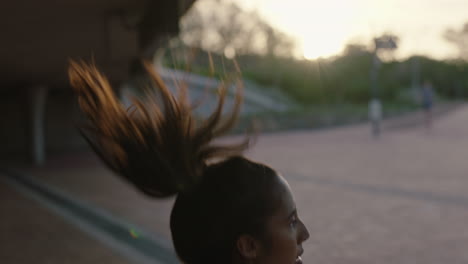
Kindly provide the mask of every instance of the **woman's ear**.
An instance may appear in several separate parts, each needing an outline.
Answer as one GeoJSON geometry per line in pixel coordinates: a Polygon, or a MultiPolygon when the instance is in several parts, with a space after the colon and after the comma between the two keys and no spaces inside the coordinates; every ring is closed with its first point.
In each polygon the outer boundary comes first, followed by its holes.
{"type": "Polygon", "coordinates": [[[252,236],[247,234],[243,234],[237,239],[237,243],[236,244],[239,254],[244,258],[250,260],[252,260],[256,258],[260,255],[261,246],[258,240],[256,239],[252,236]]]}

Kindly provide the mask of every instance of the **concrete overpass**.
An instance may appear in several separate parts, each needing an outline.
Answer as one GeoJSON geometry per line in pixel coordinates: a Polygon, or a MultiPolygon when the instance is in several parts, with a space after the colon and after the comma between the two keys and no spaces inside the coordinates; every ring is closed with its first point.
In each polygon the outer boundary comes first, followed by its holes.
{"type": "Polygon", "coordinates": [[[62,1],[46,0],[40,1],[24,0],[2,2],[0,10],[0,31],[2,35],[0,54],[0,160],[9,160],[13,157],[28,158],[35,164],[39,165],[45,162],[46,152],[59,152],[82,147],[82,142],[77,134],[74,121],[78,115],[72,92],[68,85],[66,71],[68,58],[80,58],[89,59],[93,57],[98,65],[116,85],[127,79],[131,73],[131,64],[142,58],[152,58],[168,37],[176,35],[179,31],[178,22],[180,18],[191,6],[195,0],[70,0],[62,1]]]}

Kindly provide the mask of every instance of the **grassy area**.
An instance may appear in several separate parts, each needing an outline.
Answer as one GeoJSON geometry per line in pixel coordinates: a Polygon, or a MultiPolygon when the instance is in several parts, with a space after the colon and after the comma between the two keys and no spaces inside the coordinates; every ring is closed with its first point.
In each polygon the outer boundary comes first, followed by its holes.
{"type": "MultiPolygon", "coordinates": [[[[373,55],[365,46],[355,45],[349,45],[342,54],[330,58],[311,61],[288,58],[253,55],[238,56],[236,60],[243,74],[243,78],[270,96],[278,93],[278,98],[287,97],[297,107],[286,112],[264,112],[242,117],[235,132],[244,131],[254,119],[259,123],[263,132],[270,132],[294,129],[313,129],[330,127],[356,123],[368,120],[368,103],[372,95],[371,88],[370,74],[372,66],[373,55]]],[[[378,70],[378,76],[376,84],[378,88],[378,95],[383,101],[383,110],[384,118],[401,115],[419,109],[420,92],[414,78],[414,66],[417,61],[420,69],[419,76],[419,86],[424,79],[433,83],[436,100],[458,100],[468,97],[468,63],[464,61],[439,61],[424,57],[413,57],[400,61],[383,61],[378,70]]],[[[198,56],[187,65],[183,57],[170,61],[181,68],[190,68],[192,72],[202,75],[210,75],[208,56],[198,56]]],[[[218,55],[213,55],[214,77],[223,77],[226,73],[233,72],[233,62],[218,55]]]]}
{"type": "MultiPolygon", "coordinates": [[[[314,129],[326,128],[368,121],[368,111],[367,104],[336,104],[334,105],[317,105],[306,107],[301,107],[285,112],[267,112],[259,113],[249,116],[243,116],[239,121],[238,126],[234,129],[234,133],[238,133],[244,131],[254,122],[260,125],[260,132],[273,132],[289,130],[314,129]]],[[[384,118],[387,118],[411,112],[419,109],[418,105],[413,104],[383,103],[383,112],[384,118]]]]}

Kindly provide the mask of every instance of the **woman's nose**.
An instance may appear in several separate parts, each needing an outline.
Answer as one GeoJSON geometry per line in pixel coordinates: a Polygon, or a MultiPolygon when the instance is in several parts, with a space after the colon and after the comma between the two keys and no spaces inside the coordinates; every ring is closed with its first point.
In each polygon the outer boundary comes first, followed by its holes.
{"type": "Polygon", "coordinates": [[[307,240],[310,236],[310,235],[306,227],[302,221],[300,221],[300,225],[301,229],[300,227],[299,238],[299,242],[301,243],[307,240]]]}

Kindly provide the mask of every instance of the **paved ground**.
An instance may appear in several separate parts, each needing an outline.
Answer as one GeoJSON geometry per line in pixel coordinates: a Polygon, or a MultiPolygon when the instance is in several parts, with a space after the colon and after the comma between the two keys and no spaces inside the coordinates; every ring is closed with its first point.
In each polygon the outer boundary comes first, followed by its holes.
{"type": "MultiPolygon", "coordinates": [[[[280,133],[261,136],[256,146],[247,155],[253,159],[270,164],[287,178],[295,194],[300,214],[310,231],[312,237],[305,244],[304,263],[342,263],[351,264],[356,263],[409,264],[468,263],[468,144],[468,106],[462,106],[458,110],[437,119],[432,130],[428,131],[419,125],[386,130],[378,140],[370,138],[368,125],[360,125],[325,131],[280,133]]],[[[52,159],[47,167],[40,169],[21,168],[21,171],[34,176],[107,210],[111,213],[169,240],[168,222],[171,200],[157,201],[145,198],[114,177],[88,153],[52,159]]]]}
{"type": "Polygon", "coordinates": [[[11,264],[53,264],[58,263],[63,264],[102,263],[125,264],[130,263],[119,254],[111,250],[105,245],[99,242],[85,234],[80,230],[57,215],[39,205],[34,201],[24,196],[5,184],[6,183],[0,180],[0,210],[1,214],[0,223],[0,263],[11,264]]]}

